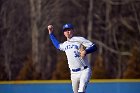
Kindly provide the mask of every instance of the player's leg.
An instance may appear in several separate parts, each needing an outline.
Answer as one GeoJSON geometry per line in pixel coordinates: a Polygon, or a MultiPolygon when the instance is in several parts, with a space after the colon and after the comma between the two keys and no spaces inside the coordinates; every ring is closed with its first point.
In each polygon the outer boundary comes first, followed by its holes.
{"type": "Polygon", "coordinates": [[[86,88],[89,81],[91,77],[91,70],[92,69],[88,68],[84,70],[83,70],[81,74],[80,81],[79,88],[78,92],[81,93],[85,93],[86,88]]]}
{"type": "Polygon", "coordinates": [[[80,80],[80,74],[71,74],[72,87],[74,93],[78,93],[78,91],[80,80]]]}

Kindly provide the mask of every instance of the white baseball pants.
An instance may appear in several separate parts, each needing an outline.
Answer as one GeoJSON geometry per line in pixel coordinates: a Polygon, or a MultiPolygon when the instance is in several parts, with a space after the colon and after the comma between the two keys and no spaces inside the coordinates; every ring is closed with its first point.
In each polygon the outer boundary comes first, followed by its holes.
{"type": "Polygon", "coordinates": [[[91,75],[91,69],[90,68],[86,68],[86,69],[79,71],[75,72],[71,72],[71,77],[73,92],[76,93],[80,92],[83,93],[81,92],[85,93],[86,87],[90,79],[91,75]]]}

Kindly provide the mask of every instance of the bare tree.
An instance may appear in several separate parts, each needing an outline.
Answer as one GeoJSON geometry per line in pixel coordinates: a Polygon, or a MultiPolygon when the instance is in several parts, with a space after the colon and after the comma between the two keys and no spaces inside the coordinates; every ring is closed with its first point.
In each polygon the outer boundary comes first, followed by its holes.
{"type": "Polygon", "coordinates": [[[69,78],[67,71],[66,58],[63,53],[59,53],[54,47],[49,38],[47,29],[46,28],[48,24],[53,24],[55,28],[54,32],[56,36],[60,42],[64,40],[63,32],[61,31],[63,24],[69,22],[74,24],[76,28],[76,34],[79,34],[89,39],[97,44],[98,50],[95,54],[91,54],[90,62],[95,66],[93,78],[129,78],[131,74],[139,75],[139,68],[137,65],[140,59],[139,58],[140,51],[138,50],[140,46],[140,16],[139,12],[140,8],[139,6],[140,4],[139,0],[76,0],[15,0],[0,0],[0,63],[0,79],[4,80],[25,79],[54,79],[69,78]],[[136,48],[136,53],[132,52],[132,47],[136,48]],[[130,67],[132,63],[134,67],[130,67]],[[137,73],[133,72],[137,69],[137,73]],[[132,71],[130,74],[129,71],[132,71]]]}
{"type": "MultiPolygon", "coordinates": [[[[89,4],[88,15],[88,20],[87,18],[88,23],[88,27],[87,28],[88,32],[88,36],[87,36],[89,40],[93,40],[92,37],[92,33],[94,32],[93,29],[93,0],[89,0],[89,4]]],[[[90,63],[91,61],[91,55],[88,55],[88,59],[90,63]]]]}
{"type": "Polygon", "coordinates": [[[34,0],[30,0],[31,12],[31,23],[32,37],[32,57],[34,68],[35,68],[34,77],[36,80],[39,76],[40,72],[40,65],[39,60],[40,62],[39,57],[39,44],[38,46],[39,42],[39,29],[37,23],[39,22],[41,15],[40,17],[41,13],[40,15],[41,7],[41,0],[36,0],[38,1],[34,0]]]}
{"type": "Polygon", "coordinates": [[[10,39],[11,40],[12,29],[12,25],[10,25],[10,21],[12,21],[7,19],[9,18],[10,20],[10,15],[13,11],[14,13],[14,10],[10,11],[8,16],[5,15],[7,15],[8,7],[5,7],[9,5],[8,4],[9,1],[5,2],[3,2],[3,4],[1,8],[1,13],[0,11],[2,18],[3,18],[1,22],[2,22],[3,26],[1,29],[1,32],[5,32],[7,34],[2,34],[1,36],[2,42],[2,46],[4,58],[4,64],[6,75],[7,77],[4,79],[11,80],[12,79],[12,75],[11,62],[11,57],[13,50],[12,52],[12,47],[10,41],[11,43],[10,39]]]}

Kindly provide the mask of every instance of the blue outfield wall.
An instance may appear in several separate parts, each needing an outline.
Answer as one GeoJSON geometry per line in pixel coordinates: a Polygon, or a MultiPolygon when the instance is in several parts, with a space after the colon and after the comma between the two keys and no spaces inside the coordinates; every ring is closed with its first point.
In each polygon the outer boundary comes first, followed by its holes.
{"type": "MultiPolygon", "coordinates": [[[[48,81],[44,80],[46,81],[0,81],[0,93],[73,93],[72,91],[71,82],[69,81],[64,80],[56,81],[48,81]]],[[[139,79],[127,80],[111,80],[107,79],[109,80],[91,80],[87,87],[87,89],[86,93],[140,93],[140,81],[139,79]]]]}

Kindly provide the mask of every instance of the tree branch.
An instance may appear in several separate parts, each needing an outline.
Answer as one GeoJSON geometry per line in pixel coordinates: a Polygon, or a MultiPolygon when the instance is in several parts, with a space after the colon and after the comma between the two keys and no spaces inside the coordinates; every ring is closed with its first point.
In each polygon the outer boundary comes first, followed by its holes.
{"type": "Polygon", "coordinates": [[[135,8],[133,3],[130,5],[132,5],[132,9],[134,13],[135,18],[138,26],[139,34],[140,32],[140,24],[138,20],[139,20],[137,14],[137,12],[135,8]]]}
{"type": "Polygon", "coordinates": [[[83,8],[82,5],[75,0],[71,0],[73,4],[75,4],[77,7],[82,8],[83,8]]]}
{"type": "Polygon", "coordinates": [[[100,41],[96,40],[93,41],[98,44],[100,46],[108,50],[113,53],[117,54],[118,55],[127,56],[131,56],[133,55],[129,52],[124,52],[118,51],[109,47],[100,41]]]}
{"type": "Polygon", "coordinates": [[[115,1],[109,0],[103,0],[103,1],[112,5],[124,5],[130,3],[132,1],[134,0],[124,0],[113,2],[115,1]]]}

